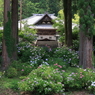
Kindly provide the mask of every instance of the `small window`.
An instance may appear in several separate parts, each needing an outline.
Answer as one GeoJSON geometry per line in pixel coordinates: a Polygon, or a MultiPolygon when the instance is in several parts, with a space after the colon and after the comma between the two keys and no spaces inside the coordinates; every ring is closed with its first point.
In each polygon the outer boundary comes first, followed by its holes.
{"type": "Polygon", "coordinates": [[[50,24],[50,22],[47,22],[47,24],[50,24]]]}
{"type": "Polygon", "coordinates": [[[41,39],[43,38],[42,36],[41,39]]]}
{"type": "Polygon", "coordinates": [[[42,24],[45,24],[45,22],[42,22],[42,24]]]}

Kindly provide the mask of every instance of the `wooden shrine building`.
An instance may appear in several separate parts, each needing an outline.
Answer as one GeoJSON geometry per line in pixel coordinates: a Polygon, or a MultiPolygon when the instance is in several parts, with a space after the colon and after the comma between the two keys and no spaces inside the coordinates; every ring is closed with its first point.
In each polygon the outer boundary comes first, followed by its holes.
{"type": "Polygon", "coordinates": [[[40,46],[43,46],[48,45],[52,47],[57,47],[58,45],[57,39],[56,28],[53,27],[53,22],[51,21],[57,17],[53,15],[55,14],[49,14],[45,13],[47,14],[32,14],[34,15],[28,18],[23,20],[27,20],[27,24],[30,25],[34,25],[29,27],[32,28],[33,28],[37,30],[37,39],[36,44],[40,46]]]}

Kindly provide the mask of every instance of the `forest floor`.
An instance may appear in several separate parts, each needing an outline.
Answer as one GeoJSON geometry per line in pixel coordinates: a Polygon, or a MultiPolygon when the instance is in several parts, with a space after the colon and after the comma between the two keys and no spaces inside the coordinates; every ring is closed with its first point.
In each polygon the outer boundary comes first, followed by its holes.
{"type": "Polygon", "coordinates": [[[0,95],[22,95],[18,93],[19,92],[14,91],[11,89],[6,89],[0,88],[0,95]]]}
{"type": "MultiPolygon", "coordinates": [[[[13,89],[6,89],[0,88],[0,95],[31,95],[27,93],[25,94],[24,92],[23,94],[12,90],[13,89]]],[[[84,91],[73,91],[75,92],[70,92],[63,94],[66,95],[93,95],[95,94],[90,94],[84,91]]]]}

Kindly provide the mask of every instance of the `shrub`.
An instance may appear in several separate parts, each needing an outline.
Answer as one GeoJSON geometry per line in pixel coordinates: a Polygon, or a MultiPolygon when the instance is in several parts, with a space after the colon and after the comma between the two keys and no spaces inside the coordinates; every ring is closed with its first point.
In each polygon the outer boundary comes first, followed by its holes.
{"type": "Polygon", "coordinates": [[[75,26],[72,31],[73,31],[72,34],[73,41],[74,40],[78,40],[79,38],[79,30],[78,26],[75,26]]]}
{"type": "Polygon", "coordinates": [[[72,48],[76,51],[80,50],[79,49],[79,40],[73,40],[73,44],[72,48]]]}
{"type": "Polygon", "coordinates": [[[25,76],[29,74],[33,69],[34,68],[30,65],[25,64],[21,67],[23,68],[19,71],[21,74],[21,75],[25,76]]]}
{"type": "Polygon", "coordinates": [[[62,61],[60,62],[66,65],[66,67],[69,66],[77,66],[77,65],[79,61],[78,57],[79,57],[77,52],[74,51],[66,47],[59,48],[53,49],[51,49],[51,48],[47,46],[43,48],[44,47],[40,47],[34,46],[29,43],[23,42],[24,43],[19,43],[18,46],[18,51],[19,59],[23,62],[30,62],[32,66],[33,66],[37,67],[43,63],[44,64],[48,64],[46,63],[53,64],[55,62],[57,62],[57,60],[58,60],[62,61]],[[52,58],[56,59],[54,61],[54,62],[52,62],[51,63],[46,60],[49,59],[54,59],[52,58]]]}
{"type": "Polygon", "coordinates": [[[21,75],[25,76],[29,74],[35,67],[32,67],[30,63],[28,62],[26,62],[24,63],[19,60],[20,61],[13,61],[11,65],[13,67],[17,70],[19,75],[21,75]]]}
{"type": "Polygon", "coordinates": [[[5,74],[8,78],[12,78],[17,76],[17,70],[15,68],[11,67],[10,67],[6,70],[5,74]]]}
{"type": "MultiPolygon", "coordinates": [[[[18,82],[20,81],[18,78],[7,78],[7,77],[3,77],[2,81],[0,81],[1,84],[0,84],[0,87],[3,87],[4,89],[9,89],[10,88],[14,90],[18,90],[18,82]],[[2,86],[1,86],[2,85],[2,86]]],[[[9,93],[7,95],[9,95],[9,93]]],[[[5,93],[4,95],[6,95],[5,93]]],[[[0,93],[1,94],[1,93],[0,93]]],[[[12,94],[12,93],[11,93],[12,94]]]]}
{"type": "Polygon", "coordinates": [[[1,80],[5,72],[1,72],[0,70],[0,78],[1,80]]]}
{"type": "Polygon", "coordinates": [[[28,27],[32,25],[28,25],[27,22],[28,21],[24,21],[22,22],[24,26],[23,29],[24,27],[24,29],[20,31],[19,30],[19,35],[22,39],[23,41],[32,42],[32,44],[34,40],[35,42],[36,36],[37,31],[34,29],[28,27]]]}
{"type": "Polygon", "coordinates": [[[14,80],[10,82],[9,87],[10,88],[14,90],[18,90],[18,80],[14,80]]]}
{"type": "Polygon", "coordinates": [[[54,69],[53,67],[43,65],[39,67],[31,72],[27,77],[28,78],[23,79],[22,81],[18,83],[19,87],[20,90],[24,91],[28,91],[35,92],[35,90],[37,94],[34,95],[44,95],[56,93],[63,93],[64,89],[63,87],[65,86],[62,84],[63,78],[60,73],[60,72],[54,69]]]}
{"type": "Polygon", "coordinates": [[[92,81],[90,86],[88,86],[88,91],[91,93],[95,94],[95,81],[92,81]]]}
{"type": "Polygon", "coordinates": [[[61,69],[59,70],[66,69],[67,69],[68,65],[68,64],[65,63],[62,58],[55,58],[51,57],[51,58],[46,59],[46,62],[51,66],[52,66],[56,69],[61,69]]]}
{"type": "Polygon", "coordinates": [[[87,69],[83,69],[79,68],[74,72],[63,72],[64,82],[63,82],[65,86],[65,89],[70,90],[68,89],[73,90],[79,90],[86,89],[86,91],[91,84],[93,80],[94,82],[95,79],[94,74],[95,76],[95,72],[91,71],[93,70],[87,69]]]}
{"type": "Polygon", "coordinates": [[[46,59],[44,58],[48,57],[47,53],[46,53],[44,48],[40,47],[34,46],[30,43],[23,42],[22,44],[22,42],[18,44],[18,53],[19,59],[23,62],[31,62],[33,60],[40,59],[38,60],[42,59],[46,59]]]}
{"type": "Polygon", "coordinates": [[[25,62],[30,61],[31,51],[32,49],[33,51],[34,45],[33,47],[30,43],[26,42],[20,42],[17,47],[18,49],[18,59],[19,59],[23,62],[25,62]]]}
{"type": "Polygon", "coordinates": [[[63,64],[64,63],[68,66],[77,66],[79,62],[79,58],[78,53],[74,51],[69,48],[65,47],[61,47],[63,48],[57,48],[54,53],[53,56],[55,58],[59,58],[63,60],[63,64]]]}

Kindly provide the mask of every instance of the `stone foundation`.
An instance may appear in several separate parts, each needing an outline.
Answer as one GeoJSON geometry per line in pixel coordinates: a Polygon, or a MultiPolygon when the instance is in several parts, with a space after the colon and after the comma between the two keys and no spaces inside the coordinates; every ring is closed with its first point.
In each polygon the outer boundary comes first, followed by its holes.
{"type": "Polygon", "coordinates": [[[58,47],[58,42],[56,41],[38,41],[37,40],[36,45],[44,47],[45,46],[47,46],[45,45],[52,47],[50,48],[54,48],[58,47]]]}

